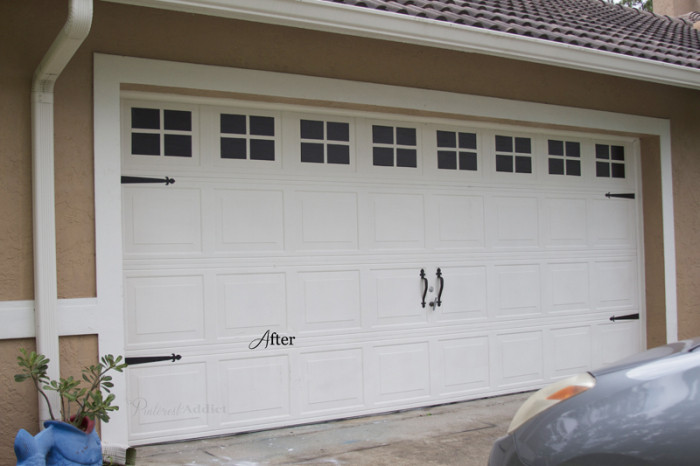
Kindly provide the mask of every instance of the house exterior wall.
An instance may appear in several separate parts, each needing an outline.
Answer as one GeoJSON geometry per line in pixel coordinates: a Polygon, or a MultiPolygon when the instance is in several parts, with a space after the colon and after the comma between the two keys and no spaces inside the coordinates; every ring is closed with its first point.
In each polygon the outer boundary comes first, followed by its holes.
{"type": "Polygon", "coordinates": [[[673,17],[677,17],[692,11],[700,11],[700,0],[653,0],[653,8],[655,13],[661,15],[667,15],[673,17]]]}
{"type": "MultiPolygon", "coordinates": [[[[254,23],[97,2],[91,34],[57,81],[55,99],[56,200],[58,289],[59,299],[96,296],[93,182],[92,67],[94,52],[318,76],[527,101],[669,119],[671,123],[677,250],[679,339],[700,334],[700,251],[696,245],[700,230],[700,198],[697,181],[700,175],[699,91],[689,90],[493,57],[254,23]]],[[[30,117],[31,75],[65,20],[67,5],[53,0],[33,0],[0,4],[2,70],[0,76],[0,152],[0,215],[9,221],[0,222],[0,301],[31,300],[33,295],[30,117]]],[[[650,348],[666,342],[658,138],[641,138],[643,183],[646,292],[648,326],[646,343],[650,348]]],[[[17,428],[35,429],[36,421],[36,397],[23,386],[1,391],[0,407],[23,406],[12,422],[2,420],[3,441],[0,450],[1,458],[12,458],[11,443],[17,428]]],[[[13,386],[11,369],[18,347],[31,345],[33,340],[4,340],[0,342],[2,386],[13,386]]],[[[96,356],[98,350],[95,337],[76,337],[71,344],[75,354],[96,356]]]]}

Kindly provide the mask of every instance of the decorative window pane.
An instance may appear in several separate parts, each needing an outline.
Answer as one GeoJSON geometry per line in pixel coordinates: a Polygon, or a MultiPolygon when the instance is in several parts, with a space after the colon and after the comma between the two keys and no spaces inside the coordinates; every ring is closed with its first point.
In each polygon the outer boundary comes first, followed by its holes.
{"type": "Polygon", "coordinates": [[[187,111],[164,110],[164,128],[168,130],[191,131],[192,127],[191,112],[187,111]]]}
{"type": "Polygon", "coordinates": [[[437,155],[438,159],[438,169],[477,171],[477,155],[476,151],[477,145],[475,133],[459,132],[451,131],[437,130],[436,132],[438,151],[437,155]]]}
{"type": "Polygon", "coordinates": [[[192,157],[192,112],[183,110],[174,110],[154,108],[131,107],[131,154],[136,155],[184,157],[192,157]]]}
{"type": "Polygon", "coordinates": [[[336,122],[316,120],[300,120],[301,152],[301,162],[306,163],[321,163],[346,165],[350,165],[350,124],[345,122],[336,122]]]}
{"type": "Polygon", "coordinates": [[[515,137],[500,135],[495,135],[496,155],[496,171],[500,172],[521,173],[532,173],[532,160],[531,151],[532,153],[531,139],[524,137],[515,137]]]}
{"type": "Polygon", "coordinates": [[[220,114],[220,158],[227,159],[275,161],[275,117],[240,114],[220,114]]]}
{"type": "Polygon", "coordinates": [[[596,144],[596,176],[602,178],[619,178],[624,179],[626,175],[625,172],[625,159],[624,146],[601,144],[596,144]]]}
{"type": "Polygon", "coordinates": [[[402,167],[417,168],[417,132],[415,128],[399,127],[380,125],[372,125],[372,131],[373,153],[373,163],[375,166],[402,167]]]}
{"type": "Polygon", "coordinates": [[[548,140],[549,174],[556,175],[581,176],[581,166],[580,157],[581,151],[579,142],[571,141],[552,140],[548,140]]]}

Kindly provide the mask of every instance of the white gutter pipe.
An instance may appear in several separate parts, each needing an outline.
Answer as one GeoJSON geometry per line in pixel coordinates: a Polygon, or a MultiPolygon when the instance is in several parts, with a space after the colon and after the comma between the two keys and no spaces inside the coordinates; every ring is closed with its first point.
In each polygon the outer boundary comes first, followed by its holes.
{"type": "MultiPolygon", "coordinates": [[[[36,341],[37,351],[50,359],[48,374],[52,379],[58,379],[60,372],[59,364],[58,305],[56,259],[55,200],[54,181],[54,85],[58,77],[89,33],[93,14],[92,0],[70,0],[67,21],[35,71],[32,88],[32,159],[33,169],[34,295],[36,341]]],[[[43,421],[50,418],[44,399],[39,397],[39,413],[40,427],[43,428],[43,421]]],[[[57,391],[48,393],[54,414],[58,416],[60,403],[57,391]]]]}

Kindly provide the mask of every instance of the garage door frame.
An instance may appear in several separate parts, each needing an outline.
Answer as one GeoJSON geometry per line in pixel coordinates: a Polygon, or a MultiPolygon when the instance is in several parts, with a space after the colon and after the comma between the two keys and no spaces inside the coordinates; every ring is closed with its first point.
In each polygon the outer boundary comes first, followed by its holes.
{"type": "MultiPolygon", "coordinates": [[[[498,99],[398,87],[276,73],[197,65],[96,54],[94,81],[95,193],[96,227],[97,307],[100,325],[99,340],[101,352],[122,354],[124,350],[124,332],[122,274],[120,155],[120,102],[123,89],[194,93],[226,93],[230,96],[259,96],[287,102],[334,102],[352,107],[404,113],[415,111],[480,119],[492,119],[525,122],[529,124],[572,127],[593,131],[614,131],[631,134],[647,134],[659,137],[661,146],[662,193],[664,236],[667,341],[677,340],[675,256],[670,140],[670,124],[668,120],[498,99]],[[421,102],[421,109],[416,108],[412,102],[421,102]]],[[[115,391],[118,396],[117,404],[123,407],[103,429],[104,441],[111,443],[127,444],[125,379],[120,377],[115,380],[115,391]]]]}

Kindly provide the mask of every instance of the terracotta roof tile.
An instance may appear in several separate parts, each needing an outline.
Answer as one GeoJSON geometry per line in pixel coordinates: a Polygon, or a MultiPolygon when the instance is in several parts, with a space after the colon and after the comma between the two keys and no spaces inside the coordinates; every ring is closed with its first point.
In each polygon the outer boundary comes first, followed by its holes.
{"type": "Polygon", "coordinates": [[[645,59],[700,69],[700,30],[693,28],[693,23],[700,20],[700,12],[689,13],[680,18],[672,18],[618,5],[612,5],[599,0],[324,0],[326,1],[419,17],[461,25],[499,31],[544,40],[557,42],[645,59]]]}

